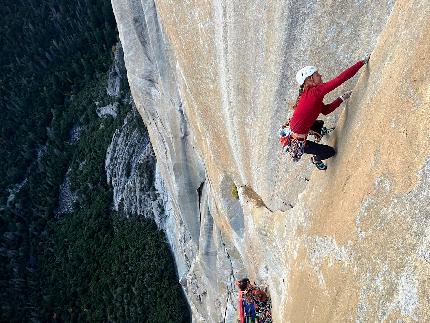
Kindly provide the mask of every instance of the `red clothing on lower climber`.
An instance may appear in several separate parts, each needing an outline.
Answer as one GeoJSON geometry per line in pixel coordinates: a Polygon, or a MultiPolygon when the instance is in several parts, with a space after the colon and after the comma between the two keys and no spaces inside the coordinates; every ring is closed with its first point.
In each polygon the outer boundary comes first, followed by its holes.
{"type": "Polygon", "coordinates": [[[335,78],[327,82],[305,89],[300,98],[292,117],[289,122],[290,128],[294,133],[303,134],[307,134],[320,113],[326,115],[332,112],[342,103],[342,99],[338,98],[331,103],[327,105],[323,103],[324,96],[355,75],[364,64],[364,61],[360,61],[344,71],[335,78]]]}

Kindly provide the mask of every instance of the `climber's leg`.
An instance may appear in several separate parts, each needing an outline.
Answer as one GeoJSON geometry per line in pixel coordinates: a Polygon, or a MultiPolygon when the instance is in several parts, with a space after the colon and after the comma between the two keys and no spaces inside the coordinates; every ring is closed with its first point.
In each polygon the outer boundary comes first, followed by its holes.
{"type": "Polygon", "coordinates": [[[320,144],[310,141],[306,141],[306,144],[304,149],[304,153],[313,155],[311,159],[312,163],[320,170],[327,170],[327,166],[321,161],[327,159],[335,155],[336,151],[331,147],[327,145],[324,145],[320,144]]]}
{"type": "Polygon", "coordinates": [[[312,141],[307,140],[306,143],[304,150],[304,153],[314,155],[315,157],[314,156],[315,161],[319,161],[327,159],[333,157],[336,153],[335,149],[330,146],[316,143],[312,141]]]}

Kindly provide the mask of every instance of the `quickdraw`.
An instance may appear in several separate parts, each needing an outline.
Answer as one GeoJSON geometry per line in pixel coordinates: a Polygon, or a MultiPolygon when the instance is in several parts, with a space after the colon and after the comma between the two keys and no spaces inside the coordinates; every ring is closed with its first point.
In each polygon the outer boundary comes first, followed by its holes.
{"type": "Polygon", "coordinates": [[[288,150],[288,152],[290,156],[294,162],[298,162],[301,158],[304,153],[304,149],[306,144],[306,139],[298,138],[294,138],[290,135],[288,150]]]}
{"type": "Polygon", "coordinates": [[[306,141],[306,138],[298,138],[294,137],[294,133],[289,129],[288,124],[283,125],[279,130],[279,141],[283,148],[285,153],[288,153],[295,162],[299,161],[301,157],[304,153],[304,149],[306,141]]]}
{"type": "Polygon", "coordinates": [[[279,141],[284,150],[285,153],[288,153],[289,148],[289,144],[291,131],[289,128],[284,125],[279,130],[279,141]]]}

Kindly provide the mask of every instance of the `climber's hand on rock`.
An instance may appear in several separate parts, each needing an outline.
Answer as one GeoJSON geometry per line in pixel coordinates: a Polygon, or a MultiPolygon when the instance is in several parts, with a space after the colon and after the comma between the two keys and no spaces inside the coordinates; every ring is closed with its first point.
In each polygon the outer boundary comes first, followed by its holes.
{"type": "Polygon", "coordinates": [[[368,64],[370,59],[370,54],[366,54],[363,58],[364,59],[362,59],[365,64],[368,64]]]}
{"type": "Polygon", "coordinates": [[[339,97],[343,100],[341,101],[344,101],[350,98],[350,97],[352,93],[352,91],[348,91],[346,92],[339,97]]]}

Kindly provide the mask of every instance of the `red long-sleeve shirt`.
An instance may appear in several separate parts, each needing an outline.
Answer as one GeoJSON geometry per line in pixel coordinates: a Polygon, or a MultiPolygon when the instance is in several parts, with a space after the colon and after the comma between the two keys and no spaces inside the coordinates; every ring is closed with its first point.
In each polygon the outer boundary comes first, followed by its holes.
{"type": "Polygon", "coordinates": [[[323,101],[325,95],[330,92],[355,75],[364,64],[364,61],[360,61],[347,69],[330,81],[305,89],[300,98],[292,117],[289,122],[290,128],[294,133],[303,134],[307,134],[320,113],[326,115],[332,112],[343,102],[340,97],[329,104],[324,104],[323,101]]]}

